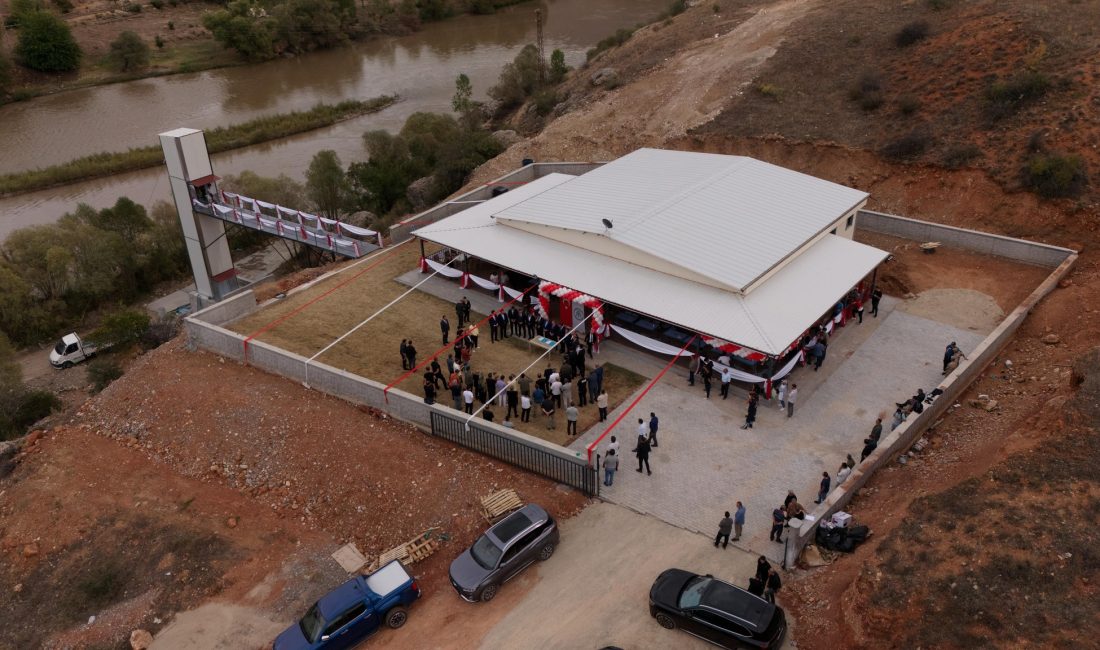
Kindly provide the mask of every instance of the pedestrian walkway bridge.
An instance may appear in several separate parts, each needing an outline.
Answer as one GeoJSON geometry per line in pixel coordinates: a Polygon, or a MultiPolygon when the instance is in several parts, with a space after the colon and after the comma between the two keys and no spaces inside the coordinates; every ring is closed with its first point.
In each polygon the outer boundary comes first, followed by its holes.
{"type": "Polygon", "coordinates": [[[383,246],[381,233],[334,220],[227,192],[221,192],[221,200],[202,201],[198,198],[193,199],[192,204],[196,212],[233,224],[293,241],[350,258],[359,258],[383,246]]]}

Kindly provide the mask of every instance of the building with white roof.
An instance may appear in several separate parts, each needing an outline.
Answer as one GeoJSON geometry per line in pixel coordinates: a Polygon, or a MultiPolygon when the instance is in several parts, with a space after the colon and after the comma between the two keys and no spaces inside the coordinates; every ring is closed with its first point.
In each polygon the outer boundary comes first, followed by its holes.
{"type": "Polygon", "coordinates": [[[831,315],[836,305],[857,289],[864,298],[869,294],[873,271],[888,253],[853,241],[856,215],[869,196],[864,192],[746,157],[649,149],[641,149],[579,176],[551,173],[412,232],[417,237],[469,255],[510,273],[534,277],[589,295],[649,322],[737,345],[776,359],[791,351],[808,329],[831,315]]]}

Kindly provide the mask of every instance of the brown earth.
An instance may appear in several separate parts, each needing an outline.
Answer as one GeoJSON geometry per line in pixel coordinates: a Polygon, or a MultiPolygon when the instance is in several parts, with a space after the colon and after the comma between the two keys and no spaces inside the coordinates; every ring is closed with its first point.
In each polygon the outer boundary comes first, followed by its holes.
{"type": "Polygon", "coordinates": [[[584,495],[421,433],[406,425],[306,389],[298,384],[201,352],[187,352],[179,339],[138,358],[123,377],[86,403],[67,426],[40,437],[0,486],[0,611],[5,619],[26,621],[0,631],[0,648],[32,647],[51,636],[60,644],[117,646],[135,626],[157,631],[177,613],[211,599],[255,607],[268,619],[285,622],[340,580],[341,572],[327,555],[339,544],[352,541],[367,555],[378,554],[436,525],[447,537],[437,554],[412,568],[423,580],[425,598],[452,597],[445,574],[450,559],[483,529],[478,498],[500,487],[514,487],[524,500],[541,503],[557,516],[567,517],[587,503],[584,495]],[[63,617],[40,617],[45,602],[65,602],[63,617]],[[23,548],[37,543],[37,554],[25,559],[23,548]],[[105,624],[80,625],[92,614],[105,624]]]}

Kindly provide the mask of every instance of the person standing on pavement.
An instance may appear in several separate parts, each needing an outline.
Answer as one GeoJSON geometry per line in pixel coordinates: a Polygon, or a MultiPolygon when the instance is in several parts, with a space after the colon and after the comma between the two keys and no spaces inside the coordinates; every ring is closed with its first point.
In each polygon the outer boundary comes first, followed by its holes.
{"type": "Polygon", "coordinates": [[[769,536],[769,540],[782,543],[782,532],[787,520],[786,511],[785,507],[779,507],[774,509],[772,514],[773,520],[772,527],[769,536]]]}
{"type": "Polygon", "coordinates": [[[736,509],[734,515],[734,534],[733,541],[737,541],[740,540],[745,519],[746,510],[742,502],[738,501],[736,503],[736,509]]]}
{"type": "Polygon", "coordinates": [[[864,440],[865,445],[861,453],[861,457],[860,462],[861,462],[874,452],[877,447],[878,442],[870,438],[864,440]]]}
{"type": "Polygon", "coordinates": [[[446,346],[449,342],[450,324],[446,316],[447,315],[443,315],[440,322],[440,326],[442,337],[442,344],[446,346]]]}
{"type": "Polygon", "coordinates": [[[788,395],[787,396],[787,408],[788,418],[793,416],[798,391],[797,384],[792,384],[788,395]]]}
{"type": "Polygon", "coordinates": [[[512,414],[519,416],[519,392],[517,383],[514,380],[514,375],[509,378],[509,382],[506,389],[506,398],[507,410],[505,419],[508,419],[512,414]]]}
{"type": "Polygon", "coordinates": [[[606,448],[607,452],[614,451],[617,455],[619,452],[620,444],[617,440],[616,436],[612,435],[610,438],[610,442],[608,443],[606,448]]]}
{"type": "Polygon", "coordinates": [[[641,474],[643,463],[648,475],[652,474],[649,463],[650,446],[646,436],[643,434],[638,436],[635,449],[633,450],[638,460],[638,465],[637,472],[641,474]]]}
{"type": "Polygon", "coordinates": [[[525,392],[520,397],[520,405],[521,409],[520,418],[521,422],[530,422],[530,413],[532,401],[530,395],[525,392]]]}
{"type": "Polygon", "coordinates": [[[728,399],[729,390],[732,379],[732,371],[728,368],[723,368],[721,376],[721,384],[720,393],[723,400],[728,399]]]}
{"type": "Polygon", "coordinates": [[[588,380],[582,373],[578,378],[575,383],[578,400],[578,405],[582,407],[586,406],[589,400],[588,380]]]}
{"type": "Polygon", "coordinates": [[[766,582],[768,575],[772,569],[771,565],[766,556],[761,555],[758,559],[756,569],[755,578],[761,582],[762,584],[766,582]]]}
{"type": "Polygon", "coordinates": [[[562,385],[561,380],[553,377],[550,386],[550,394],[557,407],[562,407],[562,385]]]}
{"type": "Polygon", "coordinates": [[[698,354],[693,354],[689,364],[689,385],[693,386],[695,383],[695,376],[700,368],[700,359],[698,354]]]}
{"type": "Polygon", "coordinates": [[[587,384],[589,393],[589,397],[591,401],[595,402],[600,392],[598,382],[596,375],[595,368],[588,375],[588,382],[587,384]]]}
{"type": "Polygon", "coordinates": [[[719,522],[719,530],[714,541],[714,546],[718,548],[720,540],[722,543],[722,548],[726,548],[728,545],[733,525],[733,520],[730,516],[730,512],[726,511],[724,514],[724,518],[719,522]]]}
{"type": "Polygon", "coordinates": [[[462,394],[463,401],[465,406],[465,411],[468,415],[473,413],[474,393],[470,385],[466,385],[465,389],[462,394]]]}
{"type": "Polygon", "coordinates": [[[461,328],[464,324],[464,305],[461,299],[455,302],[456,322],[456,327],[461,328]]]}
{"type": "Polygon", "coordinates": [[[812,355],[814,359],[814,371],[818,371],[826,355],[826,348],[823,342],[819,339],[812,349],[812,355]]]}
{"type": "Polygon", "coordinates": [[[877,288],[872,291],[871,298],[872,311],[871,313],[873,317],[877,318],[879,308],[879,304],[884,292],[877,288]]]}
{"type": "Polygon", "coordinates": [[[780,381],[777,391],[778,404],[780,409],[786,409],[786,398],[788,391],[787,381],[784,379],[780,381]]]}
{"type": "Polygon", "coordinates": [[[819,491],[817,499],[815,501],[816,505],[822,503],[825,499],[829,491],[831,484],[831,478],[827,471],[823,473],[820,483],[819,491]]]}
{"type": "Polygon", "coordinates": [[[601,391],[596,399],[596,404],[598,408],[600,421],[606,421],[608,409],[608,396],[606,391],[601,391]]]}
{"type": "Polygon", "coordinates": [[[712,386],[711,382],[710,373],[704,368],[702,374],[701,372],[704,387],[705,395],[707,399],[709,399],[711,391],[712,386]]]}
{"type": "Polygon", "coordinates": [[[573,404],[572,394],[573,396],[573,382],[569,379],[564,379],[561,389],[561,393],[563,406],[567,408],[573,404]]]}
{"type": "Polygon", "coordinates": [[[765,600],[775,605],[775,597],[781,586],[781,581],[777,572],[773,568],[769,570],[769,572],[766,583],[765,594],[765,600]]]}
{"type": "Polygon", "coordinates": [[[648,440],[652,448],[658,448],[658,444],[657,435],[659,423],[658,419],[654,412],[650,412],[650,419],[648,425],[648,440]]]}
{"type": "Polygon", "coordinates": [[[491,334],[491,338],[490,342],[496,342],[499,337],[499,326],[496,312],[492,310],[489,316],[489,321],[491,334]]]}
{"type": "Polygon", "coordinates": [[[750,393],[745,424],[742,425],[741,429],[751,429],[755,420],[757,411],[758,397],[757,393],[755,391],[750,393]]]}
{"type": "Polygon", "coordinates": [[[407,339],[402,339],[400,345],[399,350],[401,358],[402,366],[402,370],[408,370],[409,368],[408,364],[407,345],[407,339]]]}
{"type": "Polygon", "coordinates": [[[604,486],[612,486],[614,474],[618,468],[619,463],[619,459],[614,449],[609,449],[604,459],[603,464],[605,472],[604,486]]]}
{"type": "MultiPolygon", "coordinates": [[[[638,423],[637,435],[640,437],[646,437],[648,442],[649,436],[649,429],[648,425],[644,423],[643,419],[639,418],[638,423]]],[[[650,443],[650,447],[652,448],[652,443],[650,443]]]]}
{"type": "Polygon", "coordinates": [[[409,369],[414,369],[416,366],[416,361],[417,351],[411,339],[407,342],[406,349],[406,356],[408,360],[409,365],[409,369]]]}

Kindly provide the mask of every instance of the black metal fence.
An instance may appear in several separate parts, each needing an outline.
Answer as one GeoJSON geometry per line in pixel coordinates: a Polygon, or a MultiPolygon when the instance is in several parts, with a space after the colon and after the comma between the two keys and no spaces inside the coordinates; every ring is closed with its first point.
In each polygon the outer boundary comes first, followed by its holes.
{"type": "Polygon", "coordinates": [[[599,483],[595,468],[590,467],[584,458],[571,459],[531,445],[521,440],[507,436],[472,422],[467,426],[466,421],[432,409],[431,416],[431,433],[471,449],[583,491],[586,495],[595,496],[599,494],[599,483]]]}

